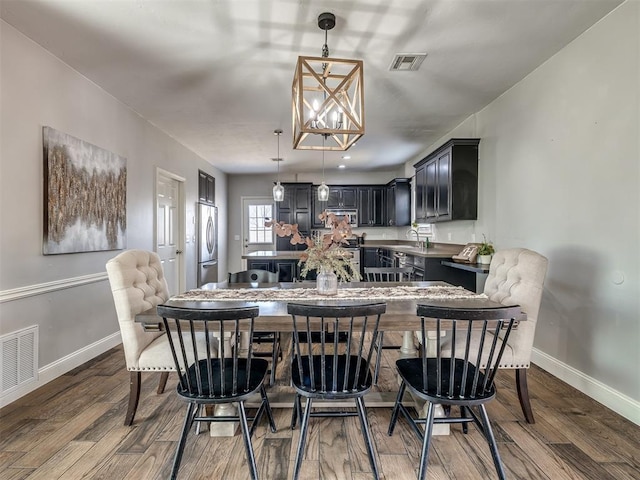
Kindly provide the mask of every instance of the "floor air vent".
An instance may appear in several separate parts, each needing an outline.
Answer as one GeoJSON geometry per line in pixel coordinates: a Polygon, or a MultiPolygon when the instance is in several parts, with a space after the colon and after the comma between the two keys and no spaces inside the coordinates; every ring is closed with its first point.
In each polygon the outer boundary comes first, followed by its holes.
{"type": "Polygon", "coordinates": [[[0,337],[0,357],[2,361],[0,384],[0,397],[16,389],[20,386],[26,383],[37,380],[38,370],[37,372],[38,332],[38,325],[7,334],[0,337]]]}

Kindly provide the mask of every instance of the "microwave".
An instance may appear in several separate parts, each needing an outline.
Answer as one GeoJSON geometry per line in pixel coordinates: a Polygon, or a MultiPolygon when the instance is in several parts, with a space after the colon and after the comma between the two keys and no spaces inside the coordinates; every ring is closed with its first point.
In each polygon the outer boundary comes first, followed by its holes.
{"type": "MultiPolygon", "coordinates": [[[[351,227],[358,227],[358,213],[357,209],[326,209],[326,212],[335,214],[339,218],[346,216],[348,217],[351,227]]],[[[327,224],[325,224],[326,229],[331,227],[327,224]]]]}

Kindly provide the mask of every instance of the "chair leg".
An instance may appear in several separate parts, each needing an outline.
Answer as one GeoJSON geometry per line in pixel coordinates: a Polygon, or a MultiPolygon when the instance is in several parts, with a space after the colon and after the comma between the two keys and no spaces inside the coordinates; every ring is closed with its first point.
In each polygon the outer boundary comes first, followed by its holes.
{"type": "Polygon", "coordinates": [[[421,454],[420,467],[418,477],[419,480],[425,480],[428,464],[429,451],[432,434],[435,410],[435,403],[429,402],[425,426],[425,430],[421,454]]]}
{"type": "Polygon", "coordinates": [[[377,342],[377,345],[373,347],[376,349],[376,363],[374,372],[373,383],[375,385],[377,385],[379,375],[383,342],[384,333],[379,331],[377,340],[375,339],[373,340],[377,342]]]}
{"type": "Polygon", "coordinates": [[[292,410],[291,429],[294,430],[297,423],[298,418],[302,418],[301,410],[302,412],[301,403],[301,399],[300,395],[296,394],[294,401],[294,406],[292,410]]]}
{"type": "Polygon", "coordinates": [[[278,362],[279,352],[279,334],[276,332],[273,333],[274,337],[272,345],[272,354],[270,376],[270,386],[273,386],[275,384],[276,372],[276,367],[278,362]]]}
{"type": "MultiPolygon", "coordinates": [[[[460,406],[460,414],[461,418],[467,418],[466,411],[467,413],[467,407],[463,406],[460,406]]],[[[464,434],[467,434],[468,432],[468,424],[466,423],[462,423],[462,429],[464,434]]]]}
{"type": "Polygon", "coordinates": [[[272,413],[272,412],[264,386],[261,387],[261,393],[262,401],[265,407],[265,409],[270,428],[272,433],[276,433],[276,427],[272,413]]]}
{"type": "Polygon", "coordinates": [[[181,436],[175,454],[171,475],[171,480],[177,479],[177,475],[181,462],[185,446],[188,433],[193,423],[193,420],[198,410],[198,405],[194,403],[189,403],[187,409],[183,425],[181,436]]]}
{"type": "Polygon", "coordinates": [[[253,450],[251,442],[250,435],[245,408],[244,401],[240,401],[242,402],[238,402],[238,410],[240,421],[241,428],[243,436],[248,464],[249,464],[250,474],[252,480],[257,480],[258,476],[257,471],[257,467],[253,450]]]}
{"type": "Polygon", "coordinates": [[[139,401],[141,384],[141,371],[130,371],[130,386],[129,401],[124,423],[125,426],[129,426],[132,425],[139,401]]]}
{"type": "Polygon", "coordinates": [[[305,409],[301,419],[301,428],[294,469],[293,476],[293,480],[298,480],[301,465],[305,446],[306,438],[311,410],[312,398],[306,398],[305,409]]]}
{"type": "Polygon", "coordinates": [[[401,402],[406,388],[406,384],[403,380],[399,389],[394,406],[392,413],[388,430],[388,435],[392,437],[397,420],[401,402]]]}
{"type": "Polygon", "coordinates": [[[504,480],[506,478],[500,456],[498,451],[496,442],[490,423],[485,407],[482,403],[478,407],[481,415],[482,421],[484,425],[484,430],[485,436],[489,445],[491,452],[496,471],[500,480],[504,480]]]}
{"type": "Polygon", "coordinates": [[[159,384],[157,390],[157,394],[162,394],[164,391],[168,380],[169,374],[168,370],[167,372],[162,372],[160,378],[159,384]]]}
{"type": "Polygon", "coordinates": [[[530,424],[534,424],[535,422],[529,397],[527,381],[527,369],[521,368],[516,370],[515,374],[516,376],[516,385],[519,399],[522,410],[526,420],[530,424]]]}
{"type": "MultiPolygon", "coordinates": [[[[195,413],[193,413],[197,416],[202,416],[202,411],[206,408],[204,404],[200,404],[197,408],[195,413]]],[[[199,435],[201,431],[201,427],[203,422],[199,421],[198,421],[196,425],[195,435],[199,435]]]]}
{"type": "Polygon", "coordinates": [[[360,420],[365,443],[369,456],[370,463],[375,480],[379,480],[379,473],[376,460],[370,431],[363,398],[358,396],[356,399],[356,404],[360,420]]]}

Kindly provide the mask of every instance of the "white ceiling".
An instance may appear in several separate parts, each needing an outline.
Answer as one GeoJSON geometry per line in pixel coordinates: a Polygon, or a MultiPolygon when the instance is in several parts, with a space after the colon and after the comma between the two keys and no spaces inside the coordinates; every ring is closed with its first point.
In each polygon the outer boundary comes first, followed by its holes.
{"type": "Polygon", "coordinates": [[[0,17],[224,172],[235,173],[274,172],[277,142],[272,130],[279,128],[285,130],[280,142],[281,170],[288,172],[317,171],[321,161],[320,152],[292,150],[291,84],[298,55],[320,56],[325,33],[317,26],[317,15],[328,10],[336,15],[336,27],[328,32],[329,56],[364,60],[366,135],[347,152],[326,152],[327,169],[334,168],[345,154],[352,158],[343,162],[352,170],[387,170],[412,158],[471,114],[477,112],[540,65],[622,2],[617,0],[276,0],[1,0],[0,17]],[[425,52],[429,54],[418,72],[389,72],[389,66],[395,54],[425,52]]]}

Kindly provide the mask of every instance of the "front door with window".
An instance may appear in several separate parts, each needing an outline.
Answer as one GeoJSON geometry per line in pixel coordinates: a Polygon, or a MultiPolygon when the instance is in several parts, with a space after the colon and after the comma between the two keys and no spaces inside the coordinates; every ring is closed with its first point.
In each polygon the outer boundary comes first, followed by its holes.
{"type": "Polygon", "coordinates": [[[243,203],[243,254],[245,255],[252,252],[265,250],[270,251],[275,249],[274,235],[272,231],[271,227],[265,227],[265,222],[272,219],[275,212],[273,200],[271,197],[244,197],[242,201],[243,203]]]}

